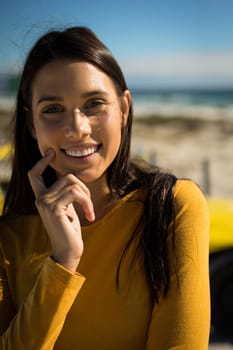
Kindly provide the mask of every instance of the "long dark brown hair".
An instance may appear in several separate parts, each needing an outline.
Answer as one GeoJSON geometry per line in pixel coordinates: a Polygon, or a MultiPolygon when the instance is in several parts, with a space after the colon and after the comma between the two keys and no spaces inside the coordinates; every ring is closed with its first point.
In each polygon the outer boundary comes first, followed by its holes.
{"type": "MultiPolygon", "coordinates": [[[[27,214],[35,210],[35,198],[28,179],[27,173],[41,157],[36,140],[31,136],[30,125],[32,121],[31,110],[31,88],[33,80],[40,69],[49,62],[59,59],[69,59],[87,62],[97,67],[111,78],[120,96],[128,88],[121,70],[118,64],[108,49],[89,28],[81,27],[72,27],[67,29],[48,32],[39,39],[31,50],[26,60],[22,73],[18,91],[15,112],[13,120],[14,134],[14,152],[12,162],[12,173],[5,199],[4,214],[27,214]]],[[[137,165],[130,160],[130,151],[131,133],[133,113],[131,104],[126,127],[123,128],[120,147],[116,157],[108,169],[107,176],[108,185],[113,194],[119,198],[136,189],[142,188],[145,196],[143,215],[139,224],[141,233],[138,247],[143,247],[144,262],[147,279],[157,301],[161,292],[167,292],[169,285],[169,275],[166,243],[168,231],[168,226],[172,218],[173,208],[172,191],[176,178],[172,175],[162,172],[159,168],[147,169],[145,165],[137,165]]],[[[44,174],[44,181],[48,186],[56,180],[55,171],[49,167],[44,174]]],[[[133,232],[132,239],[136,236],[133,232]]]]}

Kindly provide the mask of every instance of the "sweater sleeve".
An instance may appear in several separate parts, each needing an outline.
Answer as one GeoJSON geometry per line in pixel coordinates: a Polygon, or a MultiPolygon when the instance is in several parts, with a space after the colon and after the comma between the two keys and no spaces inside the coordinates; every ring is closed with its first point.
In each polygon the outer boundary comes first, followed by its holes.
{"type": "Polygon", "coordinates": [[[68,271],[48,257],[42,269],[37,278],[33,287],[25,301],[21,306],[16,315],[14,317],[14,308],[11,300],[5,270],[1,265],[0,270],[0,329],[1,333],[0,342],[0,350],[16,350],[20,349],[29,350],[49,350],[53,348],[63,326],[66,317],[85,279],[84,277],[77,273],[73,274],[68,271]]]}
{"type": "Polygon", "coordinates": [[[208,344],[210,325],[210,304],[208,260],[209,254],[209,214],[207,202],[201,191],[193,182],[185,180],[180,180],[175,187],[174,195],[175,207],[175,224],[170,224],[170,235],[168,241],[170,272],[171,279],[169,292],[165,297],[161,297],[159,304],[154,306],[149,329],[146,349],[150,350],[154,349],[159,350],[204,350],[208,349],[208,344]],[[171,233],[174,228],[174,239],[171,233]]]}

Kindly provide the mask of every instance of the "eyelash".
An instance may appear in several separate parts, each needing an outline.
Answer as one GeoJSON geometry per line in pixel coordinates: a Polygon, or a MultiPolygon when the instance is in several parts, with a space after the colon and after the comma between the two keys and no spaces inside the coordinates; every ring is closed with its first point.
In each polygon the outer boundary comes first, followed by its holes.
{"type": "Polygon", "coordinates": [[[54,105],[56,106],[50,106],[43,110],[43,113],[50,114],[58,113],[63,111],[64,109],[62,107],[58,106],[54,105]]]}

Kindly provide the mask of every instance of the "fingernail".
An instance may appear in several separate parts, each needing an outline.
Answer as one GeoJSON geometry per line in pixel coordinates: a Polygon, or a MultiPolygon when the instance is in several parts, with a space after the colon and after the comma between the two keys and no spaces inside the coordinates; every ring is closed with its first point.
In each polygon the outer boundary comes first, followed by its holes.
{"type": "Polygon", "coordinates": [[[91,212],[90,214],[89,221],[92,221],[90,222],[95,221],[95,216],[94,212],[91,212]]]}
{"type": "Polygon", "coordinates": [[[46,151],[46,155],[50,155],[54,154],[54,150],[53,149],[49,149],[46,151]]]}

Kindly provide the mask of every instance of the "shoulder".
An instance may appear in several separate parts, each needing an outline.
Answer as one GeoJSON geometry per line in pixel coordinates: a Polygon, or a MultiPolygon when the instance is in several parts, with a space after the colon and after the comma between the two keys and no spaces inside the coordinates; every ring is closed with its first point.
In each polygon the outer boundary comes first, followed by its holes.
{"type": "Polygon", "coordinates": [[[0,240],[1,244],[12,242],[20,241],[24,244],[28,237],[32,237],[37,235],[39,230],[41,232],[42,226],[41,221],[39,215],[33,214],[35,215],[15,215],[6,215],[0,216],[0,240]]]}
{"type": "Polygon", "coordinates": [[[186,209],[191,208],[197,208],[199,207],[200,209],[207,208],[207,200],[203,192],[199,186],[194,182],[192,180],[188,180],[178,179],[174,187],[173,194],[174,198],[175,208],[178,210],[182,208],[186,209]]]}
{"type": "Polygon", "coordinates": [[[196,240],[206,241],[206,245],[209,235],[209,210],[206,198],[201,189],[193,181],[189,180],[178,180],[174,188],[174,208],[175,230],[180,233],[176,235],[181,239],[187,237],[189,242],[196,240]]]}
{"type": "Polygon", "coordinates": [[[203,192],[195,182],[188,180],[178,180],[174,188],[174,215],[175,223],[174,227],[177,234],[178,239],[184,239],[184,237],[188,238],[188,241],[199,240],[206,240],[206,243],[209,238],[209,210],[207,200],[203,192]]]}

